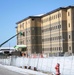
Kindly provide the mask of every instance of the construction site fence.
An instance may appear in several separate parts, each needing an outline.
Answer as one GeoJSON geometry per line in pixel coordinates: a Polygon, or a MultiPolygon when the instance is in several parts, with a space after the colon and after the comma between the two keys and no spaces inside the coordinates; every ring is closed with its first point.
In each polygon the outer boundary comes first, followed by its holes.
{"type": "Polygon", "coordinates": [[[70,56],[66,57],[65,56],[61,57],[56,57],[52,56],[54,57],[50,57],[46,58],[48,57],[44,58],[38,57],[35,58],[31,57],[23,57],[13,56],[9,56],[11,57],[1,58],[0,60],[0,64],[6,65],[15,66],[23,68],[29,69],[30,66],[30,69],[34,69],[35,68],[40,71],[49,72],[51,72],[55,74],[56,73],[55,68],[56,64],[59,63],[60,65],[60,74],[63,75],[74,75],[74,56],[70,56]]]}

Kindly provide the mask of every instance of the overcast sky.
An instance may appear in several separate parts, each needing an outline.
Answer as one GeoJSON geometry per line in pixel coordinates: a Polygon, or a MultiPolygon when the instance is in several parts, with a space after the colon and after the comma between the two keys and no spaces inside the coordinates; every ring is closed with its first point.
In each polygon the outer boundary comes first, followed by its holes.
{"type": "MultiPolygon", "coordinates": [[[[16,27],[15,29],[16,25],[16,21],[17,22],[29,16],[38,15],[39,14],[43,14],[51,11],[57,8],[71,5],[74,5],[74,0],[0,0],[0,44],[3,43],[3,42],[11,37],[16,34],[16,27]]],[[[16,44],[16,37],[14,38],[10,41],[4,45],[2,46],[15,46],[16,44]]]]}

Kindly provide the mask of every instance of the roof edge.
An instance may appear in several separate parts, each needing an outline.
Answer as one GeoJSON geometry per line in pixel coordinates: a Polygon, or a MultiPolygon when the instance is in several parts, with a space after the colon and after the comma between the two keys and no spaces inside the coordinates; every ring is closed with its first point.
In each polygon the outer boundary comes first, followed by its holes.
{"type": "Polygon", "coordinates": [[[53,13],[62,9],[65,9],[74,8],[74,6],[70,6],[72,5],[65,7],[60,7],[47,13],[43,15],[39,16],[28,16],[28,17],[21,20],[15,23],[18,24],[30,18],[41,18],[45,16],[53,13]]]}
{"type": "Polygon", "coordinates": [[[18,24],[30,18],[41,18],[41,16],[29,16],[15,23],[18,24]]]}

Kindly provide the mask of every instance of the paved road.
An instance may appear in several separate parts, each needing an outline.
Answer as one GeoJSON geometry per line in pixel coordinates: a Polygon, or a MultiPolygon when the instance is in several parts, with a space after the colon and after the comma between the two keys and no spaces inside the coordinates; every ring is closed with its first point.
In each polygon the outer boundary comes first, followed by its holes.
{"type": "MultiPolygon", "coordinates": [[[[23,73],[25,74],[18,73],[7,69],[1,66],[0,67],[0,75],[35,75],[35,74],[23,73]]],[[[51,75],[53,74],[49,74],[47,75],[51,75]]]]}
{"type": "Polygon", "coordinates": [[[9,70],[5,68],[0,66],[0,75],[30,75],[28,74],[22,74],[15,72],[9,70]]]}

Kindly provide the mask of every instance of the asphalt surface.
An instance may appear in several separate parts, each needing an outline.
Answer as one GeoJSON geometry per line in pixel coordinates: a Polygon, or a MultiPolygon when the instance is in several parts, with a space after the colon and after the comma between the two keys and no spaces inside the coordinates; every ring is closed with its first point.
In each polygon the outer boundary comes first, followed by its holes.
{"type": "Polygon", "coordinates": [[[12,71],[0,66],[0,75],[30,75],[28,74],[22,74],[15,72],[12,71]]]}
{"type": "MultiPolygon", "coordinates": [[[[0,67],[0,75],[34,75],[36,74],[32,74],[26,73],[22,74],[20,73],[9,70],[8,69],[1,66],[0,67]]],[[[49,74],[47,75],[51,75],[53,74],[49,74]]]]}

